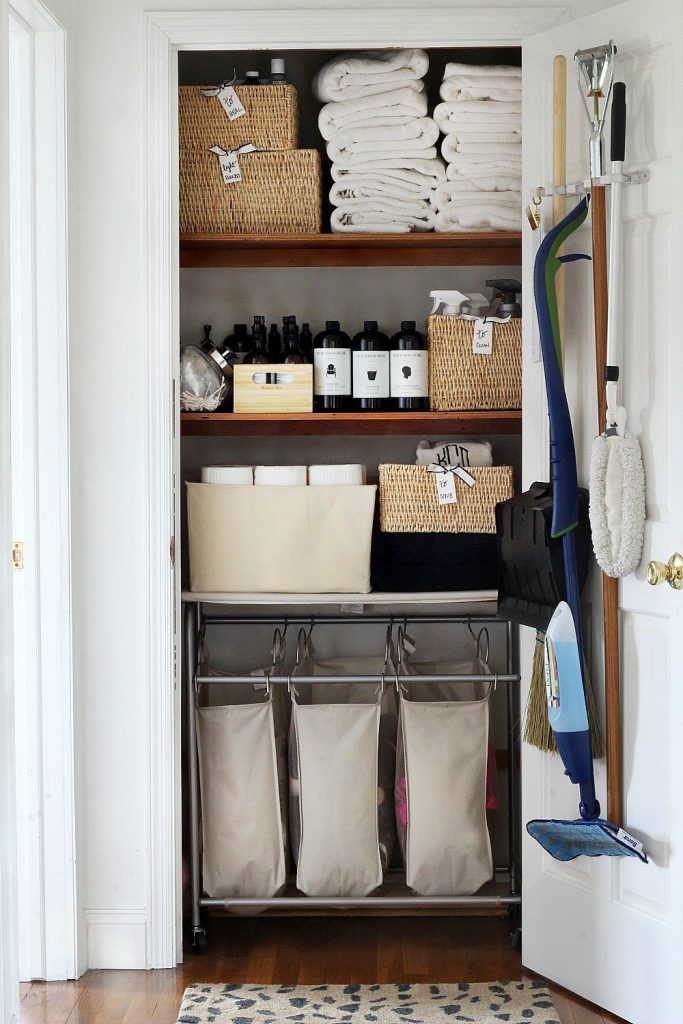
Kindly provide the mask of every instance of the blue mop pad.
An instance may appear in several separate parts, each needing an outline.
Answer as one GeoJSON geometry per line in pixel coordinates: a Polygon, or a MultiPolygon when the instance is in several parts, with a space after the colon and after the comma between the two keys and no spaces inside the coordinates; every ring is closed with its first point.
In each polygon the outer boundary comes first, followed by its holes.
{"type": "Polygon", "coordinates": [[[603,819],[593,821],[575,820],[536,820],[527,823],[527,831],[557,861],[569,861],[581,856],[620,856],[637,857],[644,863],[648,863],[648,859],[643,849],[642,844],[623,830],[603,819]]]}

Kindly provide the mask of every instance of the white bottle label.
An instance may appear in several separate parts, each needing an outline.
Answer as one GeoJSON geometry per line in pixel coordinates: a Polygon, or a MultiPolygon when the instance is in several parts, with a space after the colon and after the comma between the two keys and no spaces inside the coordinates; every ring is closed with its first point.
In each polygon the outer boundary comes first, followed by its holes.
{"type": "Polygon", "coordinates": [[[389,397],[389,353],[385,351],[353,351],[353,397],[364,399],[384,399],[389,397]]]}
{"type": "Polygon", "coordinates": [[[314,394],[320,396],[349,396],[351,392],[351,348],[314,348],[314,394]]]}
{"type": "Polygon", "coordinates": [[[398,398],[428,398],[428,350],[391,350],[391,396],[398,398]]]}

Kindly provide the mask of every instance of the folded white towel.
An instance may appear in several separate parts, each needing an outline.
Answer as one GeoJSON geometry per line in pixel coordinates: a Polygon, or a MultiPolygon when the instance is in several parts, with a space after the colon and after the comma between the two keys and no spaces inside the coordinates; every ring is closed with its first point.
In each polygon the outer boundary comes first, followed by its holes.
{"type": "Polygon", "coordinates": [[[318,118],[319,129],[324,139],[329,140],[339,131],[343,131],[352,126],[371,126],[375,124],[391,124],[397,121],[405,123],[405,120],[425,116],[427,112],[427,96],[423,85],[419,92],[412,88],[404,87],[354,99],[329,103],[321,108],[318,118]]]}
{"type": "Polygon", "coordinates": [[[443,133],[453,140],[453,144],[478,144],[482,143],[497,144],[521,144],[521,135],[516,131],[505,131],[496,129],[490,130],[473,130],[449,127],[447,132],[440,128],[443,133]]]}
{"type": "Polygon", "coordinates": [[[485,78],[490,77],[511,78],[521,82],[522,76],[522,71],[521,67],[505,65],[480,65],[455,62],[447,62],[443,76],[444,80],[461,77],[485,78]]]}
{"type": "Polygon", "coordinates": [[[389,198],[407,201],[415,201],[421,199],[430,199],[433,193],[435,184],[434,179],[429,179],[429,184],[417,186],[411,184],[402,185],[399,181],[388,176],[376,175],[378,176],[365,176],[349,177],[346,181],[334,183],[329,194],[330,201],[334,207],[343,203],[358,200],[389,198]]]}
{"type": "Polygon", "coordinates": [[[381,212],[389,216],[395,214],[399,219],[410,218],[430,220],[433,216],[433,208],[427,200],[417,199],[398,199],[388,196],[382,195],[377,197],[344,201],[335,205],[341,212],[356,213],[368,213],[381,212]]]}
{"type": "Polygon", "coordinates": [[[520,212],[521,208],[521,191],[493,192],[483,192],[479,190],[467,191],[460,191],[448,194],[445,186],[441,186],[439,190],[435,191],[432,204],[438,211],[445,210],[452,213],[458,209],[468,210],[474,206],[484,206],[496,209],[520,212]]]}
{"type": "Polygon", "coordinates": [[[511,101],[521,101],[521,82],[517,83],[514,79],[490,77],[472,78],[462,77],[444,80],[440,88],[440,98],[448,101],[465,99],[478,100],[511,101]]]}
{"type": "Polygon", "coordinates": [[[480,154],[456,153],[448,164],[447,171],[448,180],[455,180],[459,175],[467,178],[500,174],[521,174],[521,159],[508,155],[502,155],[498,157],[485,156],[480,154]]]}
{"type": "Polygon", "coordinates": [[[422,86],[421,80],[428,70],[429,58],[425,50],[413,49],[378,51],[342,55],[328,62],[316,75],[313,82],[313,92],[321,102],[340,101],[378,94],[404,85],[419,91],[422,86]]]}
{"type": "Polygon", "coordinates": [[[435,221],[434,211],[430,210],[429,215],[416,217],[407,212],[400,211],[379,200],[360,205],[352,209],[348,209],[348,204],[334,209],[331,215],[331,228],[333,232],[354,232],[361,231],[377,233],[404,233],[416,230],[429,231],[434,229],[435,221]],[[366,208],[360,210],[361,205],[366,208]]]}
{"type": "Polygon", "coordinates": [[[473,203],[465,208],[459,204],[449,204],[435,215],[434,230],[438,232],[449,232],[486,230],[509,231],[519,231],[521,227],[521,207],[515,208],[508,206],[489,203],[478,205],[473,203]]]}
{"type": "Polygon", "coordinates": [[[494,201],[498,196],[503,197],[504,201],[512,203],[517,202],[521,204],[521,176],[506,176],[501,175],[478,179],[469,179],[461,178],[455,181],[448,181],[437,186],[431,194],[430,201],[438,209],[442,209],[450,202],[457,202],[463,197],[468,197],[466,201],[470,201],[469,197],[473,197],[475,201],[483,201],[482,197],[486,196],[486,201],[494,201]]]}
{"type": "Polygon", "coordinates": [[[253,467],[249,466],[206,466],[201,469],[201,483],[237,485],[253,485],[254,479],[253,467]]]}
{"type": "Polygon", "coordinates": [[[426,440],[422,440],[417,444],[416,455],[416,465],[445,464],[464,467],[472,466],[477,467],[493,465],[492,446],[490,442],[483,440],[447,441],[430,443],[426,440]]]}
{"type": "Polygon", "coordinates": [[[328,153],[333,160],[333,150],[342,152],[346,146],[352,152],[391,150],[399,147],[395,144],[407,142],[410,148],[423,149],[435,144],[439,134],[439,129],[435,121],[428,117],[412,117],[404,124],[397,124],[385,126],[359,127],[352,126],[336,133],[327,144],[328,153]],[[367,150],[368,145],[374,148],[367,150]]]}
{"type": "Polygon", "coordinates": [[[307,466],[255,466],[254,481],[256,485],[295,486],[303,486],[307,484],[307,466]]]}
{"type": "Polygon", "coordinates": [[[451,162],[457,154],[466,154],[489,158],[494,160],[503,155],[519,159],[521,164],[521,141],[513,142],[460,142],[457,134],[449,134],[444,136],[441,146],[441,154],[447,162],[451,162]]]}
{"type": "Polygon", "coordinates": [[[364,485],[366,481],[366,466],[359,464],[348,464],[346,465],[311,465],[308,469],[308,479],[309,485],[316,486],[339,485],[364,485]]]}
{"type": "Polygon", "coordinates": [[[395,177],[399,177],[406,172],[414,172],[420,177],[434,179],[439,182],[446,180],[446,165],[437,157],[414,156],[410,157],[384,156],[377,159],[367,159],[366,153],[366,159],[351,162],[337,163],[332,164],[332,179],[338,181],[344,180],[346,176],[362,174],[382,174],[389,173],[395,177]]]}
{"type": "Polygon", "coordinates": [[[521,130],[521,102],[515,101],[462,100],[438,103],[434,111],[435,117],[439,120],[447,119],[455,127],[467,127],[471,131],[473,126],[480,125],[485,126],[487,130],[493,130],[493,124],[498,125],[504,130],[521,130]]]}
{"type": "Polygon", "coordinates": [[[414,121],[412,125],[393,129],[359,129],[364,135],[363,140],[355,141],[340,140],[336,137],[327,143],[327,152],[331,161],[346,165],[350,165],[372,159],[394,156],[405,157],[414,156],[425,160],[436,157],[435,145],[439,136],[438,125],[430,118],[421,118],[414,121]]]}

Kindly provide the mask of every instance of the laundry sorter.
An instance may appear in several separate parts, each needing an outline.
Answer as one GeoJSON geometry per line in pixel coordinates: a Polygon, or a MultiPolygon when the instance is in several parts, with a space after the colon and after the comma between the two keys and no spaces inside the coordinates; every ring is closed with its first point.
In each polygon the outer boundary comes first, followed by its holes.
{"type": "MultiPolygon", "coordinates": [[[[209,908],[243,914],[280,910],[305,914],[311,911],[425,911],[507,910],[518,925],[521,897],[519,862],[519,677],[512,624],[494,615],[423,611],[406,617],[399,609],[395,613],[363,611],[351,608],[313,614],[295,611],[278,615],[273,610],[252,612],[226,609],[223,594],[213,599],[185,592],[184,597],[184,663],[186,682],[187,762],[189,790],[190,864],[192,912],[192,947],[198,954],[206,951],[207,941],[201,913],[209,908]],[[354,630],[363,625],[387,626],[388,636],[395,626],[400,634],[406,623],[429,626],[464,624],[474,634],[474,630],[497,631],[503,654],[505,672],[490,672],[487,679],[495,700],[503,700],[507,745],[507,837],[504,863],[493,864],[491,882],[472,895],[417,895],[406,883],[406,874],[395,869],[387,870],[380,885],[363,895],[318,894],[305,896],[287,877],[274,895],[252,895],[242,891],[237,895],[209,895],[216,888],[202,874],[202,832],[197,712],[199,689],[224,686],[258,688],[269,693],[285,688],[294,693],[293,687],[319,691],[322,701],[334,702],[335,687],[345,688],[375,686],[382,695],[387,687],[399,689],[400,681],[397,666],[379,668],[374,674],[332,674],[329,667],[324,675],[306,673],[306,660],[294,676],[275,663],[261,674],[230,675],[208,670],[201,657],[208,631],[258,625],[283,630],[298,628],[301,635],[315,625],[346,626],[354,630]]],[[[469,688],[482,682],[482,676],[454,666],[455,671],[410,675],[410,687],[419,692],[420,686],[469,688]]],[[[519,937],[519,929],[513,930],[513,946],[519,937]]]]}

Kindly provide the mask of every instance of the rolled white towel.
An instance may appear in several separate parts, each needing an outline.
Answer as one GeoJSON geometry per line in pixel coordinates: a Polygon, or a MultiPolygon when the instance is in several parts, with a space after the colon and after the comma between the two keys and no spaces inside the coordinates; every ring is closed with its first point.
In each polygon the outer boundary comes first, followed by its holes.
{"type": "Polygon", "coordinates": [[[308,484],[314,486],[339,485],[364,485],[366,481],[366,466],[359,464],[348,464],[346,465],[311,465],[308,469],[308,484]]]}
{"type": "Polygon", "coordinates": [[[347,232],[364,231],[376,233],[388,232],[393,233],[403,233],[416,230],[429,231],[434,229],[435,219],[433,210],[425,203],[426,208],[429,212],[427,216],[415,216],[410,213],[395,208],[379,200],[355,205],[351,209],[349,203],[333,209],[331,216],[331,228],[333,232],[347,232]]]}
{"type": "Polygon", "coordinates": [[[431,178],[439,182],[446,180],[446,166],[440,158],[436,157],[415,156],[409,157],[384,156],[378,159],[367,159],[367,154],[365,159],[351,162],[347,161],[333,164],[331,171],[333,180],[340,181],[349,175],[366,174],[389,173],[395,177],[400,177],[404,174],[412,172],[425,178],[431,178]]]}
{"type": "Polygon", "coordinates": [[[485,203],[480,205],[471,204],[467,207],[463,207],[458,204],[449,204],[435,215],[434,230],[438,232],[495,231],[519,231],[521,227],[521,206],[519,209],[506,206],[485,203]]]}
{"type": "Polygon", "coordinates": [[[335,163],[331,167],[331,174],[333,181],[343,183],[352,180],[377,181],[391,179],[402,187],[411,185],[417,190],[446,181],[446,166],[440,158],[424,160],[411,159],[395,166],[392,161],[372,161],[352,167],[335,163]]]}
{"type": "Polygon", "coordinates": [[[384,51],[372,51],[342,55],[328,62],[316,75],[313,82],[313,92],[321,102],[342,101],[381,93],[403,85],[420,92],[422,85],[421,80],[428,70],[429,60],[427,53],[419,49],[401,49],[384,51]]]}
{"type": "Polygon", "coordinates": [[[335,182],[330,190],[329,197],[331,204],[336,206],[346,202],[361,200],[390,198],[408,201],[414,201],[422,199],[429,200],[433,193],[435,183],[433,179],[429,179],[429,184],[419,186],[403,184],[398,180],[387,176],[360,176],[350,178],[342,182],[335,182]]]}
{"type": "Polygon", "coordinates": [[[256,466],[254,473],[254,484],[259,485],[292,486],[305,486],[307,482],[307,466],[256,466]]]}
{"type": "Polygon", "coordinates": [[[453,466],[472,467],[493,466],[492,444],[484,440],[443,441],[431,443],[426,440],[422,440],[417,444],[416,455],[416,465],[447,464],[453,466]]]}
{"type": "Polygon", "coordinates": [[[384,149],[391,151],[399,148],[403,149],[403,143],[407,143],[411,149],[424,149],[435,144],[438,140],[439,128],[435,121],[428,117],[413,117],[406,123],[387,126],[359,127],[352,126],[335,134],[327,144],[328,153],[332,159],[336,159],[333,150],[341,150],[348,146],[352,152],[379,152],[384,149]]]}
{"type": "Polygon", "coordinates": [[[201,468],[201,482],[213,484],[246,485],[253,485],[254,481],[254,476],[253,467],[249,466],[229,466],[218,465],[214,466],[206,466],[201,468]]]}
{"type": "Polygon", "coordinates": [[[460,142],[458,136],[454,134],[444,135],[441,146],[441,152],[446,162],[450,162],[459,154],[468,154],[494,160],[500,156],[504,156],[519,159],[521,167],[521,140],[513,143],[467,142],[460,142]]]}
{"type": "Polygon", "coordinates": [[[319,130],[324,139],[329,140],[338,132],[357,126],[377,124],[391,124],[398,120],[425,116],[427,112],[427,95],[423,85],[417,92],[414,88],[404,87],[354,99],[327,103],[321,108],[318,118],[319,130]]]}
{"type": "Polygon", "coordinates": [[[450,203],[461,202],[465,203],[486,201],[492,203],[499,199],[506,205],[521,204],[521,176],[499,176],[480,179],[462,179],[441,184],[432,193],[430,201],[438,209],[443,209],[450,203]],[[510,188],[497,188],[492,186],[506,183],[510,188]],[[491,184],[490,188],[484,187],[487,182],[491,184]]]}

